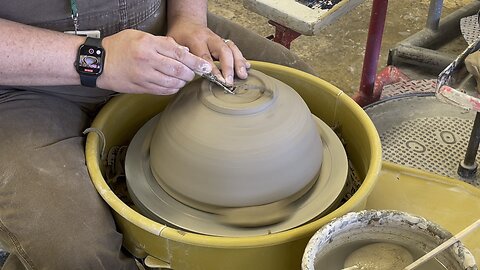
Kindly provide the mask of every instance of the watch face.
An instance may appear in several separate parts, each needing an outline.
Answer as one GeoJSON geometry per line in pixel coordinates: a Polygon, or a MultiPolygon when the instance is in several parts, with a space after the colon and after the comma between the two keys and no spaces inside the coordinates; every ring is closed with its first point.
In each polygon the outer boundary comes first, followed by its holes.
{"type": "Polygon", "coordinates": [[[97,75],[101,73],[103,68],[103,60],[104,52],[103,48],[96,47],[87,45],[82,45],[79,49],[78,61],[77,68],[78,71],[85,74],[97,75]]]}

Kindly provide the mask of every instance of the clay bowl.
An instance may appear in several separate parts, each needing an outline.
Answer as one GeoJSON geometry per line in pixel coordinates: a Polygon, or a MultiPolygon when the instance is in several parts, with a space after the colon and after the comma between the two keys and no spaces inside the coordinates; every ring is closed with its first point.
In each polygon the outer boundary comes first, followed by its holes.
{"type": "MultiPolygon", "coordinates": [[[[434,223],[419,216],[415,216],[404,212],[384,210],[378,211],[372,210],[370,211],[352,212],[336,219],[327,224],[314,234],[307,246],[302,259],[302,270],[329,269],[339,270],[351,266],[352,255],[356,255],[363,250],[363,260],[370,260],[376,265],[368,264],[367,269],[389,270],[402,269],[451,237],[453,235],[434,223]],[[404,265],[394,261],[404,257],[403,251],[408,252],[411,260],[404,265]],[[366,250],[372,247],[378,247],[382,244],[382,249],[366,250]],[[397,252],[392,252],[391,246],[396,246],[397,252]],[[371,256],[373,258],[364,258],[371,256]]],[[[474,257],[462,243],[458,242],[449,248],[441,252],[434,258],[417,267],[418,270],[472,270],[477,269],[474,257]]]]}
{"type": "Polygon", "coordinates": [[[264,205],[287,199],[293,200],[304,194],[314,183],[318,176],[322,161],[322,143],[313,116],[302,98],[289,86],[258,71],[250,70],[248,80],[236,80],[236,95],[229,94],[219,87],[205,80],[197,80],[183,88],[163,112],[154,131],[150,148],[150,163],[153,175],[163,189],[176,199],[190,206],[214,212],[216,208],[231,207],[244,207],[264,205]]]}

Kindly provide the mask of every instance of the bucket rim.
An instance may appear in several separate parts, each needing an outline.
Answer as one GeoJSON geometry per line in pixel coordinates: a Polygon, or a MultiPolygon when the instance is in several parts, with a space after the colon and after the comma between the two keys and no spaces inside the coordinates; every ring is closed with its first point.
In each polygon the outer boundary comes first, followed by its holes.
{"type": "MultiPolygon", "coordinates": [[[[152,220],[142,215],[120,200],[108,185],[101,172],[100,165],[100,136],[96,133],[88,133],[85,151],[87,167],[94,185],[101,196],[114,211],[116,215],[126,220],[136,226],[156,236],[175,241],[203,246],[222,247],[256,247],[276,245],[313,235],[320,227],[336,217],[342,216],[357,205],[366,199],[374,187],[382,166],[381,142],[373,123],[368,116],[356,102],[335,86],[315,76],[299,70],[276,64],[257,61],[250,61],[254,69],[276,73],[289,73],[299,79],[310,81],[337,98],[337,102],[343,103],[358,119],[365,129],[370,147],[370,161],[362,185],[349,200],[333,211],[319,219],[286,231],[260,236],[238,237],[221,237],[197,234],[166,226],[152,220]]],[[[108,102],[101,110],[92,123],[92,127],[102,131],[108,118],[129,95],[119,95],[108,102]]]]}

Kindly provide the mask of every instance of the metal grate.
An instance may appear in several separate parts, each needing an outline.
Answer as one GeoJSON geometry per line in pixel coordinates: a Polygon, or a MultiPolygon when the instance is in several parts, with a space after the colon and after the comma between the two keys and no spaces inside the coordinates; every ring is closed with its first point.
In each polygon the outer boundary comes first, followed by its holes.
{"type": "Polygon", "coordinates": [[[436,80],[434,79],[422,79],[424,80],[419,80],[403,81],[384,86],[382,91],[381,98],[382,99],[402,94],[409,93],[422,93],[435,92],[436,80]]]}
{"type": "MultiPolygon", "coordinates": [[[[383,132],[380,136],[382,142],[383,158],[391,162],[427,171],[454,178],[459,178],[456,172],[460,161],[463,160],[471,129],[473,125],[473,120],[464,119],[453,117],[425,117],[406,121],[383,132]]],[[[476,186],[480,186],[480,182],[476,179],[470,180],[461,179],[476,186]]],[[[480,162],[479,155],[476,162],[480,162]]]]}
{"type": "Polygon", "coordinates": [[[460,27],[462,35],[469,45],[475,42],[480,36],[480,31],[478,21],[478,15],[473,15],[471,16],[465,17],[460,20],[460,27]]]}
{"type": "Polygon", "coordinates": [[[360,187],[363,182],[363,178],[361,180],[358,174],[354,168],[352,163],[351,160],[348,160],[349,166],[349,170],[344,190],[344,196],[339,206],[346,202],[347,201],[353,196],[360,187]]]}

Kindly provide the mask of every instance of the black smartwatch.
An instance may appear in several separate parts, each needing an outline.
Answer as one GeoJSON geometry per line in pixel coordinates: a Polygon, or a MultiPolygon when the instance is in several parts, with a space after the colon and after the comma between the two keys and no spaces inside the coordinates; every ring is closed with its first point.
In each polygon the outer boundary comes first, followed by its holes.
{"type": "Polygon", "coordinates": [[[102,74],[103,70],[104,63],[105,57],[105,51],[101,45],[101,39],[95,38],[87,37],[85,43],[80,46],[78,50],[77,57],[75,64],[76,69],[80,76],[81,85],[89,87],[96,87],[96,81],[98,77],[102,74]]]}

